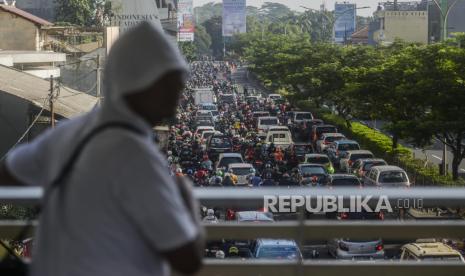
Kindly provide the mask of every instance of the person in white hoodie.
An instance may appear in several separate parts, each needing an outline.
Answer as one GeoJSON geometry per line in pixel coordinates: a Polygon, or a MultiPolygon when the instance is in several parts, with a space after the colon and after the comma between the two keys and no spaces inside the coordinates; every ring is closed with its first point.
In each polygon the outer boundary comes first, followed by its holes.
{"type": "Polygon", "coordinates": [[[0,185],[14,185],[43,186],[46,193],[36,239],[30,274],[36,276],[94,276],[110,275],[115,276],[170,275],[170,266],[176,271],[187,274],[199,271],[202,262],[204,235],[197,212],[198,208],[190,190],[190,184],[183,179],[177,180],[169,175],[167,161],[154,143],[152,127],[175,115],[177,103],[189,73],[188,66],[176,47],[166,38],[162,30],[149,23],[143,23],[126,33],[113,45],[105,68],[104,95],[102,106],[83,116],[60,123],[57,127],[46,132],[30,143],[22,145],[11,152],[0,166],[0,185]]]}

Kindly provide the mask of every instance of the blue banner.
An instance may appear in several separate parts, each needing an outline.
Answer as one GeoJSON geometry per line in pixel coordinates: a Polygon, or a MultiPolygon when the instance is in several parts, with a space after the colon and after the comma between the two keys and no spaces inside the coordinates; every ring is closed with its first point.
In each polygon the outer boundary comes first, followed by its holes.
{"type": "Polygon", "coordinates": [[[222,31],[224,37],[230,37],[237,33],[246,33],[246,0],[223,0],[223,18],[222,31]]]}
{"type": "Polygon", "coordinates": [[[356,31],[356,4],[342,3],[335,3],[335,14],[334,35],[334,41],[338,43],[344,43],[350,39],[352,34],[356,31]]]}

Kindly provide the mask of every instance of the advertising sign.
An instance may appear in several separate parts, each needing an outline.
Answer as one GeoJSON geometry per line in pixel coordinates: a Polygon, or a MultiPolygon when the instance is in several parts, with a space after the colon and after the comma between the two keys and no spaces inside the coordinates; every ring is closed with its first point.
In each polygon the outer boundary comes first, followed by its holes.
{"type": "Polygon", "coordinates": [[[334,26],[334,41],[337,43],[344,43],[350,39],[351,35],[355,32],[356,28],[356,4],[344,3],[335,3],[335,16],[336,20],[334,26]]]}
{"type": "Polygon", "coordinates": [[[185,41],[194,41],[194,36],[195,28],[193,12],[193,0],[178,0],[178,13],[177,18],[178,22],[178,41],[184,42],[185,41]]]}
{"type": "Polygon", "coordinates": [[[223,0],[223,17],[222,32],[224,37],[230,37],[237,33],[246,33],[246,0],[223,0]]]}
{"type": "Polygon", "coordinates": [[[113,14],[111,20],[112,26],[120,26],[120,34],[136,26],[141,22],[148,21],[153,23],[161,28],[160,16],[158,11],[157,4],[154,0],[111,0],[111,6],[113,14]]]}

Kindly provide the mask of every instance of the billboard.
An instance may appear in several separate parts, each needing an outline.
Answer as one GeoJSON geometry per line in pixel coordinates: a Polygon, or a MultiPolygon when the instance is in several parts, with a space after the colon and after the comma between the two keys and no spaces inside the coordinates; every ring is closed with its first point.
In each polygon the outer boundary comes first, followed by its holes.
{"type": "Polygon", "coordinates": [[[337,43],[344,43],[350,39],[351,35],[355,32],[356,28],[356,4],[344,3],[335,3],[335,16],[336,20],[334,26],[334,41],[337,43]]]}
{"type": "Polygon", "coordinates": [[[194,36],[195,28],[193,12],[193,0],[178,0],[178,13],[177,17],[178,35],[178,41],[184,42],[185,41],[194,41],[194,36]]]}
{"type": "Polygon", "coordinates": [[[223,13],[222,32],[224,37],[230,37],[237,33],[246,33],[246,0],[223,0],[223,13]]]}
{"type": "Polygon", "coordinates": [[[136,26],[140,23],[146,21],[151,22],[162,29],[157,4],[154,0],[110,0],[113,15],[111,19],[111,26],[120,26],[120,34],[136,26]]]}

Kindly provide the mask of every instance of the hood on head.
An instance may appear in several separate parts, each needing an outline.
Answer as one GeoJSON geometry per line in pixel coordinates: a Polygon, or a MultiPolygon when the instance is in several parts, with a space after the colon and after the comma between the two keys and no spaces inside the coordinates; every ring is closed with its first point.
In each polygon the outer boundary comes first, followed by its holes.
{"type": "Polygon", "coordinates": [[[105,67],[104,92],[105,99],[104,106],[111,106],[119,111],[126,111],[127,107],[123,100],[124,96],[140,91],[152,85],[158,80],[168,73],[177,70],[185,72],[186,80],[189,72],[189,67],[176,46],[171,42],[160,28],[148,22],[144,22],[124,34],[113,44],[105,67]]]}

